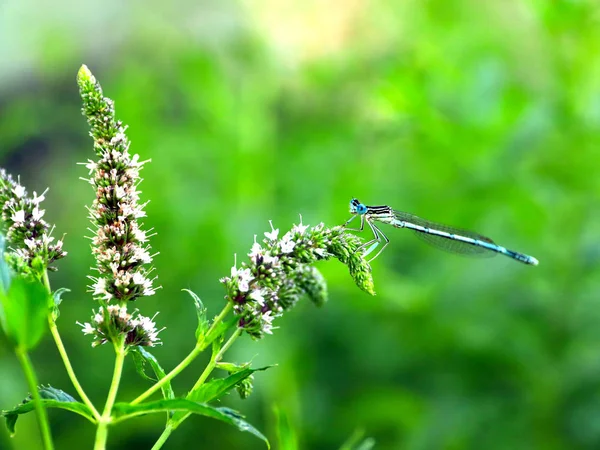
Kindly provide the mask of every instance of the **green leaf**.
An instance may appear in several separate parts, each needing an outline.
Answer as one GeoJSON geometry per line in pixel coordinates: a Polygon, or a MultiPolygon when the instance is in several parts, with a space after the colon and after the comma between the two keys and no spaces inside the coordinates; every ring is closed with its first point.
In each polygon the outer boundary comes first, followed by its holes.
{"type": "Polygon", "coordinates": [[[0,309],[2,313],[2,327],[15,346],[20,346],[29,351],[38,343],[46,329],[46,323],[48,311],[48,302],[49,296],[45,287],[40,282],[27,280],[21,276],[13,279],[7,292],[0,291],[0,309]]]}
{"type": "MultiPolygon", "coordinates": [[[[88,419],[90,422],[95,423],[95,420],[89,408],[84,404],[76,401],[73,397],[61,390],[49,386],[39,388],[41,403],[47,408],[58,408],[68,410],[76,413],[88,419]]],[[[15,434],[15,429],[18,416],[34,410],[35,404],[31,396],[27,396],[21,404],[10,410],[0,411],[0,415],[5,417],[7,426],[12,436],[15,434]]]]}
{"type": "Polygon", "coordinates": [[[75,398],[74,398],[69,394],[59,389],[55,388],[51,386],[41,386],[39,389],[40,397],[43,399],[54,400],[64,402],[76,402],[75,398]]]}
{"type": "MultiPolygon", "coordinates": [[[[270,445],[266,437],[255,428],[243,419],[242,415],[235,411],[224,407],[217,407],[181,398],[174,399],[164,399],[156,401],[133,405],[128,403],[115,403],[113,410],[113,416],[114,422],[122,421],[132,417],[152,413],[158,413],[166,411],[176,411],[186,414],[190,413],[197,414],[213,418],[237,427],[241,431],[248,432],[261,439],[266,443],[269,449],[270,445]]],[[[174,429],[178,426],[179,422],[171,421],[174,429]]]]}
{"type": "Polygon", "coordinates": [[[59,288],[59,289],[53,292],[52,295],[52,301],[53,299],[52,308],[52,317],[53,321],[56,321],[60,314],[59,307],[62,301],[62,295],[65,293],[70,292],[70,289],[66,288],[59,288]]]}
{"type": "MultiPolygon", "coordinates": [[[[138,346],[131,349],[137,372],[144,378],[151,381],[157,381],[165,377],[166,375],[155,356],[142,347],[138,346]],[[151,377],[146,374],[145,366],[146,362],[150,365],[154,372],[156,378],[151,377]]],[[[175,397],[175,395],[170,382],[168,382],[161,387],[162,394],[164,398],[171,399],[175,397]]]]}
{"type": "Polygon", "coordinates": [[[217,378],[203,384],[188,394],[187,398],[199,402],[209,402],[220,398],[231,390],[235,388],[237,384],[248,377],[255,372],[269,369],[272,365],[256,369],[249,368],[243,369],[238,372],[232,374],[225,378],[217,378]]]}
{"type": "Polygon", "coordinates": [[[274,411],[276,418],[276,428],[279,446],[277,447],[281,450],[299,450],[299,444],[297,434],[292,425],[291,426],[290,415],[274,406],[274,411]]]}
{"type": "Polygon", "coordinates": [[[195,334],[196,340],[199,341],[206,336],[206,334],[209,328],[209,322],[206,316],[207,310],[200,299],[193,291],[186,289],[182,289],[182,291],[188,292],[193,299],[195,305],[198,321],[198,325],[195,334]]]}
{"type": "Polygon", "coordinates": [[[64,293],[71,292],[71,290],[67,288],[60,288],[53,292],[53,296],[54,304],[55,306],[59,306],[61,304],[62,300],[62,296],[64,293]]]}

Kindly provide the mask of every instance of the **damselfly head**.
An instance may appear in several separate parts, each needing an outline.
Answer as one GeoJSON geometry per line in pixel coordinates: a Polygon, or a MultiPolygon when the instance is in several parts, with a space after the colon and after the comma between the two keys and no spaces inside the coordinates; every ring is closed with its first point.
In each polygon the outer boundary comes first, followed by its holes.
{"type": "Polygon", "coordinates": [[[358,199],[354,198],[350,201],[350,213],[362,215],[363,214],[367,211],[367,207],[363,204],[358,200],[358,199]]]}

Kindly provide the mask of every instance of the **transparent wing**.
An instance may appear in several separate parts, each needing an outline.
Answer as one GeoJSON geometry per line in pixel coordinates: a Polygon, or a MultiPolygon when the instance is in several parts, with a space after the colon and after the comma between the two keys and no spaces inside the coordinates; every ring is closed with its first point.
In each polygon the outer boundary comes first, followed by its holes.
{"type": "MultiPolygon", "coordinates": [[[[430,234],[416,230],[412,230],[420,239],[433,246],[442,250],[454,253],[474,256],[489,257],[496,256],[496,252],[487,248],[446,237],[430,234]]],[[[436,223],[402,211],[394,211],[395,218],[399,220],[423,227],[469,238],[478,240],[495,245],[495,243],[489,238],[474,232],[436,223]]]]}

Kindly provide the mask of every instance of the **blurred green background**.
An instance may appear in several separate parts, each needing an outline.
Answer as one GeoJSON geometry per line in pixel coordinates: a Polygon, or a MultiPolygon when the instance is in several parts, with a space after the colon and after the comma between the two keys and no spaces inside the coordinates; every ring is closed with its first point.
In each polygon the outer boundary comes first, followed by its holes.
{"type": "MultiPolygon", "coordinates": [[[[0,5],[0,163],[33,192],[47,188],[46,215],[70,253],[51,277],[53,288],[68,287],[58,323],[78,376],[93,401],[101,405],[108,388],[113,357],[110,347],[92,349],[75,321],[88,321],[94,304],[85,289],[91,259],[85,207],[95,196],[80,163],[94,157],[75,82],[78,66],[87,64],[116,104],[117,116],[129,125],[132,152],[152,161],[143,171],[142,198],[148,200],[146,225],[158,233],[151,241],[161,290],[136,304],[145,315],[157,315],[165,345],[153,351],[167,370],[173,367],[192,349],[196,314],[184,287],[196,291],[214,315],[222,309],[224,291],[217,278],[228,274],[234,257],[248,252],[254,236],[269,230],[268,219],[285,232],[302,214],[305,223],[336,225],[348,219],[348,202],[353,195],[368,203],[389,205],[436,221],[476,230],[511,248],[538,257],[540,267],[528,267],[503,257],[487,260],[463,258],[427,247],[404,230],[386,230],[392,244],[372,265],[378,296],[372,298],[354,286],[344,266],[332,261],[319,266],[329,283],[330,302],[320,309],[305,301],[279,321],[275,335],[256,343],[245,337],[227,354],[229,360],[279,365],[256,376],[255,394],[245,403],[231,396],[223,403],[240,410],[276,444],[276,408],[292,422],[301,449],[336,449],[358,428],[376,440],[376,449],[600,449],[600,176],[600,8],[596,1],[572,0],[239,1],[55,2],[4,0],[0,5]]],[[[164,449],[264,449],[260,440],[207,418],[194,417],[174,433],[164,449]]],[[[110,449],[151,448],[164,422],[163,415],[140,418],[110,430],[110,449]]],[[[53,409],[50,414],[57,449],[90,448],[95,429],[78,416],[53,409]]],[[[15,356],[4,342],[0,347],[0,409],[21,402],[28,390],[15,356]]],[[[32,355],[41,381],[75,394],[48,336],[32,355]]],[[[13,440],[0,425],[0,449],[41,449],[35,416],[21,417],[13,440]]],[[[119,399],[132,399],[148,386],[128,363],[119,399]]],[[[180,394],[192,385],[206,360],[189,367],[174,383],[180,394]]]]}

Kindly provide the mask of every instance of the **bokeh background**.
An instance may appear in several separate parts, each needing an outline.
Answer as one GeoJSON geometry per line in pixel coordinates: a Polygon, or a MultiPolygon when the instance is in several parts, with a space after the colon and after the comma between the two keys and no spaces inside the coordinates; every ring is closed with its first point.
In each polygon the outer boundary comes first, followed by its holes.
{"type": "MultiPolygon", "coordinates": [[[[59,325],[79,378],[92,400],[101,405],[108,388],[113,358],[110,347],[92,349],[75,321],[88,321],[94,305],[85,287],[91,264],[85,206],[94,198],[81,162],[94,157],[75,82],[78,66],[87,64],[116,103],[118,117],[127,124],[133,152],[153,161],[143,169],[142,200],[148,200],[146,226],[157,231],[152,242],[161,291],[135,305],[150,317],[157,310],[164,345],[153,351],[167,370],[173,367],[192,349],[196,314],[184,287],[196,291],[214,315],[223,307],[223,289],[217,280],[229,272],[235,254],[247,254],[255,235],[269,230],[269,219],[284,232],[302,215],[305,223],[335,225],[348,219],[348,201],[353,195],[370,204],[388,204],[427,218],[485,233],[509,248],[537,256],[540,267],[529,267],[505,258],[481,259],[463,258],[427,247],[406,230],[386,230],[392,244],[372,265],[378,296],[372,298],[354,286],[344,266],[333,261],[318,266],[328,281],[331,299],[322,309],[304,301],[279,321],[275,335],[256,343],[245,337],[226,355],[228,360],[278,365],[256,376],[255,394],[245,402],[230,396],[223,403],[240,410],[277,445],[277,414],[295,430],[297,445],[285,449],[336,449],[357,430],[374,439],[377,449],[595,449],[600,447],[600,176],[600,9],[597,2],[581,0],[329,0],[84,2],[4,0],[0,5],[0,164],[38,194],[48,186],[46,216],[70,253],[51,277],[52,286],[72,289],[64,298],[59,325]]],[[[164,448],[261,449],[265,446],[252,436],[206,418],[194,417],[177,430],[164,448]]],[[[110,449],[151,448],[165,419],[160,415],[141,418],[110,430],[110,449]]],[[[95,429],[78,416],[53,409],[50,414],[57,449],[90,448],[95,429]]],[[[15,358],[5,341],[0,346],[0,409],[21,402],[28,389],[15,358]]],[[[49,336],[32,355],[41,381],[75,394],[49,336]]],[[[0,424],[0,449],[41,449],[35,416],[21,416],[13,439],[0,424]]],[[[119,399],[131,399],[148,386],[128,363],[119,399]]],[[[180,394],[190,387],[204,366],[205,359],[193,364],[174,382],[180,394]]]]}

